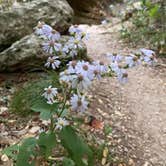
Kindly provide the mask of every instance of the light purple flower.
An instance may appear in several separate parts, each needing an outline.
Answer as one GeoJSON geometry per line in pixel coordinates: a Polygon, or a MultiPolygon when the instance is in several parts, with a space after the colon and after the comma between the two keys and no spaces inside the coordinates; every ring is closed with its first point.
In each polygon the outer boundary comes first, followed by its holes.
{"type": "Polygon", "coordinates": [[[52,27],[48,25],[43,22],[39,22],[38,24],[35,32],[37,35],[46,36],[52,31],[52,27]]]}
{"type": "Polygon", "coordinates": [[[67,43],[63,46],[62,51],[64,54],[69,54],[70,50],[70,47],[68,43],[67,43]]]}
{"type": "Polygon", "coordinates": [[[91,63],[95,66],[96,66],[96,67],[101,74],[104,74],[108,72],[108,66],[104,64],[104,63],[100,61],[101,62],[98,61],[96,62],[91,63]]]}
{"type": "Polygon", "coordinates": [[[71,84],[72,81],[75,77],[75,75],[71,75],[68,71],[69,70],[65,70],[65,71],[60,73],[60,81],[64,82],[68,84],[71,84]]]}
{"type": "Polygon", "coordinates": [[[117,74],[120,72],[119,64],[116,62],[114,62],[110,64],[111,70],[117,74]]]}
{"type": "Polygon", "coordinates": [[[54,69],[59,68],[59,66],[61,62],[58,60],[57,61],[58,57],[56,56],[51,56],[53,57],[49,57],[47,60],[47,63],[45,65],[48,69],[50,66],[54,69]]]}
{"type": "Polygon", "coordinates": [[[71,108],[73,111],[82,112],[84,112],[87,108],[88,110],[88,103],[85,99],[85,96],[79,96],[75,94],[71,97],[70,103],[71,101],[71,108]]]}
{"type": "Polygon", "coordinates": [[[140,64],[140,61],[137,56],[133,55],[132,55],[125,57],[126,65],[127,63],[128,67],[132,67],[140,64]]]}
{"type": "Polygon", "coordinates": [[[69,123],[65,118],[61,118],[61,117],[57,119],[56,125],[56,129],[62,130],[62,128],[70,124],[69,123]]]}
{"type": "Polygon", "coordinates": [[[102,77],[101,76],[101,73],[98,67],[99,66],[94,66],[96,65],[92,66],[92,70],[91,68],[93,75],[93,77],[96,77],[99,81],[102,77]]]}
{"type": "Polygon", "coordinates": [[[143,48],[141,49],[140,50],[144,56],[149,56],[155,54],[155,52],[151,50],[143,48]]]}
{"type": "Polygon", "coordinates": [[[150,65],[154,65],[157,61],[155,57],[155,52],[151,50],[146,49],[142,48],[144,49],[141,49],[141,51],[143,55],[141,56],[141,60],[142,60],[146,63],[150,65]]]}
{"type": "Polygon", "coordinates": [[[67,65],[68,67],[67,71],[68,69],[68,73],[72,74],[76,74],[77,72],[77,67],[76,69],[77,63],[77,61],[73,60],[74,61],[70,61],[67,65]]]}
{"type": "Polygon", "coordinates": [[[57,88],[52,88],[51,84],[49,87],[44,89],[45,92],[41,95],[43,96],[47,99],[47,103],[49,104],[53,104],[55,101],[55,99],[54,99],[56,96],[58,92],[57,93],[57,88]]]}
{"type": "Polygon", "coordinates": [[[61,37],[60,34],[60,33],[53,29],[48,35],[48,38],[51,40],[55,41],[59,41],[60,37],[61,37]]]}
{"type": "Polygon", "coordinates": [[[78,61],[76,66],[75,69],[77,74],[80,74],[84,76],[85,77],[86,77],[91,80],[94,78],[94,74],[93,71],[91,63],[90,65],[89,62],[82,61],[78,61]]]}
{"type": "Polygon", "coordinates": [[[146,56],[143,58],[144,62],[150,65],[153,65],[158,61],[156,60],[154,55],[149,55],[147,56],[146,56]]]}
{"type": "Polygon", "coordinates": [[[48,53],[52,54],[56,52],[59,52],[61,49],[62,45],[61,44],[56,42],[52,40],[50,40],[44,43],[43,44],[43,50],[48,53]]]}
{"type": "Polygon", "coordinates": [[[83,31],[77,26],[79,25],[72,25],[71,27],[70,25],[69,32],[71,35],[76,35],[74,34],[79,33],[83,31]]]}
{"type": "Polygon", "coordinates": [[[82,92],[83,91],[88,89],[88,88],[91,84],[91,80],[85,76],[81,74],[76,74],[78,75],[74,75],[72,82],[72,88],[78,89],[78,90],[82,92]]]}
{"type": "Polygon", "coordinates": [[[118,73],[117,74],[117,75],[119,82],[124,84],[125,83],[128,81],[128,75],[126,71],[127,70],[121,69],[120,69],[118,73]]]}
{"type": "Polygon", "coordinates": [[[76,49],[71,49],[73,50],[70,50],[69,54],[73,59],[76,55],[77,57],[78,51],[76,49]]]}
{"type": "Polygon", "coordinates": [[[106,55],[111,61],[112,62],[121,62],[123,60],[123,56],[118,54],[116,55],[110,54],[112,53],[107,53],[106,55]]]}
{"type": "Polygon", "coordinates": [[[70,49],[75,49],[82,48],[81,41],[81,39],[79,38],[74,37],[70,37],[69,41],[68,41],[70,49]]]}

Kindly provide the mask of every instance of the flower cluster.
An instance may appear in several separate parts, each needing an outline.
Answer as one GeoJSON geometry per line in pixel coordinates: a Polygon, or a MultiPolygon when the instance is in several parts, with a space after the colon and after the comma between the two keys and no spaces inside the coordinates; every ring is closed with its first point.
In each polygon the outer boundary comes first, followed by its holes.
{"type": "Polygon", "coordinates": [[[113,72],[117,75],[118,80],[122,83],[126,83],[128,79],[127,68],[129,68],[140,65],[140,64],[145,63],[149,65],[154,65],[156,62],[155,53],[154,51],[143,48],[144,49],[140,49],[140,55],[138,56],[131,54],[127,56],[124,56],[116,54],[107,53],[107,57],[109,58],[111,62],[110,67],[113,72]]]}
{"type": "Polygon", "coordinates": [[[81,43],[83,39],[87,39],[88,35],[84,32],[77,26],[74,26],[74,25],[69,28],[69,32],[71,36],[69,38],[65,44],[62,44],[61,40],[61,36],[59,32],[58,32],[50,26],[46,24],[43,22],[39,22],[36,28],[36,29],[35,33],[40,36],[44,39],[44,43],[42,45],[44,51],[50,56],[48,59],[46,64],[44,65],[48,68],[50,67],[53,69],[59,68],[60,63],[59,58],[60,60],[60,56],[64,57],[69,55],[70,56],[74,58],[76,57],[78,53],[78,49],[80,49],[82,48],[82,44],[81,43]]]}
{"type": "Polygon", "coordinates": [[[94,62],[90,63],[85,61],[78,61],[72,60],[74,61],[69,62],[68,67],[64,72],[60,73],[60,79],[61,81],[66,83],[72,87],[74,89],[76,89],[80,91],[78,92],[82,92],[86,91],[91,84],[92,82],[95,78],[100,79],[102,75],[108,72],[108,67],[101,62],[94,62]]]}
{"type": "MultiPolygon", "coordinates": [[[[51,55],[46,62],[45,67],[55,69],[59,68],[61,63],[59,55],[70,55],[74,59],[67,64],[67,69],[59,74],[60,79],[60,83],[70,90],[69,98],[71,110],[78,112],[83,112],[88,109],[88,102],[86,99],[85,93],[95,79],[100,80],[103,75],[108,74],[114,72],[121,83],[126,83],[128,79],[127,69],[132,67],[137,66],[143,62],[152,65],[156,62],[155,58],[155,54],[152,50],[142,49],[140,51],[141,56],[138,56],[131,54],[128,56],[124,56],[116,54],[107,53],[107,56],[111,62],[108,66],[103,63],[98,61],[94,62],[89,62],[82,60],[75,60],[75,56],[77,55],[78,49],[82,48],[81,43],[83,39],[87,39],[87,34],[82,31],[78,26],[74,25],[69,28],[69,34],[71,35],[68,40],[65,44],[61,44],[60,40],[61,36],[58,32],[48,25],[44,23],[39,22],[36,31],[37,34],[42,36],[45,39],[45,43],[43,45],[43,50],[51,55]]],[[[52,104],[56,102],[57,88],[52,88],[52,86],[48,86],[50,87],[44,89],[45,91],[43,95],[47,100],[47,104],[52,104]]],[[[56,123],[56,129],[61,129],[65,126],[69,124],[69,123],[66,119],[61,117],[59,114],[56,123]]],[[[64,111],[66,101],[63,101],[62,112],[64,111]]]]}

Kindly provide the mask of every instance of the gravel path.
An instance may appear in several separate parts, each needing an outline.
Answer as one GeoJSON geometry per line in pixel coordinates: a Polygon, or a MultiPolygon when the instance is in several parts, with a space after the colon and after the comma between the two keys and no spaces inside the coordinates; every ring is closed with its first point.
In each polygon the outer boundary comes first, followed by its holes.
{"type": "MultiPolygon", "coordinates": [[[[104,78],[101,83],[96,82],[91,92],[95,94],[94,98],[91,105],[91,108],[97,107],[97,110],[92,109],[91,111],[95,111],[102,114],[104,118],[112,123],[114,143],[116,139],[117,145],[112,149],[112,153],[119,154],[119,159],[122,159],[127,162],[127,165],[136,166],[166,166],[166,70],[163,68],[155,67],[153,68],[140,66],[129,70],[129,82],[122,86],[113,78],[104,78]]],[[[112,27],[100,25],[98,26],[79,25],[90,34],[90,39],[86,43],[88,48],[88,52],[91,57],[96,60],[97,59],[107,62],[106,58],[103,54],[107,52],[126,53],[130,53],[137,48],[127,48],[127,45],[118,39],[118,25],[112,27]]]]}

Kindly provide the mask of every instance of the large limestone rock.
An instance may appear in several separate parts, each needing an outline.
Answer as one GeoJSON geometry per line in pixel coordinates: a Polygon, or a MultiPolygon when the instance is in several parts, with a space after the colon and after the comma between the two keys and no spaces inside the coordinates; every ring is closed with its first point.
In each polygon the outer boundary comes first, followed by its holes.
{"type": "MultiPolygon", "coordinates": [[[[4,51],[0,53],[0,72],[13,72],[18,71],[29,70],[33,71],[36,70],[40,70],[43,68],[43,64],[44,64],[48,56],[42,50],[41,45],[43,41],[42,39],[37,36],[33,34],[26,36],[20,40],[16,42],[10,47],[4,51]]],[[[78,52],[78,56],[84,58],[88,57],[87,56],[87,51],[86,47],[84,43],[82,43],[82,49],[79,49],[78,52]]],[[[61,40],[62,44],[63,43],[68,40],[68,36],[63,36],[61,40]]],[[[69,59],[67,58],[66,60],[64,57],[63,62],[65,59],[65,61],[69,59]]]]}
{"type": "Polygon", "coordinates": [[[105,18],[108,14],[109,6],[114,3],[116,3],[121,1],[123,0],[67,0],[72,7],[75,13],[74,22],[78,24],[79,23],[84,23],[92,24],[101,23],[101,20],[105,19],[105,18]]]}
{"type": "Polygon", "coordinates": [[[70,23],[71,23],[73,16],[73,11],[69,4],[68,4],[66,0],[33,0],[25,3],[19,3],[15,5],[9,10],[4,11],[0,11],[0,51],[1,51],[10,46],[11,44],[25,36],[32,33],[33,29],[36,25],[39,20],[43,21],[57,29],[59,31],[64,31],[68,28],[70,23]]]}

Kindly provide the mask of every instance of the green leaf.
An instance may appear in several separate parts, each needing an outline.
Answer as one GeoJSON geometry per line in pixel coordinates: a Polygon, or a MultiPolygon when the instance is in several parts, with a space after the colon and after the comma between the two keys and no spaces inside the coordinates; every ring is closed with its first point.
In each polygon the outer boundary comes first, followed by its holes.
{"type": "Polygon", "coordinates": [[[43,155],[47,158],[51,155],[52,151],[52,150],[56,145],[56,137],[55,133],[41,133],[39,137],[38,144],[40,148],[41,153],[42,151],[42,155],[43,155]]]}
{"type": "Polygon", "coordinates": [[[25,140],[24,141],[22,145],[21,145],[19,149],[19,153],[17,157],[17,159],[16,166],[33,166],[35,165],[35,161],[33,159],[30,163],[30,158],[36,156],[35,146],[36,144],[36,139],[34,138],[29,138],[25,140]]]}
{"type": "Polygon", "coordinates": [[[42,99],[37,100],[33,105],[32,104],[31,110],[35,112],[40,112],[40,118],[44,120],[46,120],[50,119],[52,114],[53,114],[57,111],[58,105],[58,103],[55,103],[51,105],[49,104],[47,104],[46,100],[42,99]]]}
{"type": "Polygon", "coordinates": [[[75,160],[76,165],[79,166],[84,166],[88,165],[85,163],[87,162],[89,166],[92,166],[93,164],[93,153],[87,144],[85,144],[83,140],[78,136],[73,128],[69,126],[67,126],[63,128],[60,133],[59,136],[61,140],[62,144],[67,150],[69,154],[69,155],[74,162],[75,160]]]}
{"type": "Polygon", "coordinates": [[[157,16],[158,15],[159,7],[157,4],[152,8],[151,8],[149,12],[149,16],[153,18],[157,16]]]}
{"type": "Polygon", "coordinates": [[[65,166],[75,166],[75,165],[74,161],[70,159],[65,157],[63,160],[63,161],[62,165],[65,166]]]}
{"type": "Polygon", "coordinates": [[[112,129],[109,125],[105,125],[104,129],[104,133],[107,135],[110,135],[108,134],[112,133],[112,129]]]}
{"type": "Polygon", "coordinates": [[[17,144],[10,146],[6,148],[2,151],[2,154],[6,154],[7,156],[11,158],[12,158],[15,162],[17,158],[17,154],[19,150],[19,145],[17,144]]]}
{"type": "MultiPolygon", "coordinates": [[[[66,117],[70,114],[69,113],[68,109],[64,109],[61,115],[61,117],[66,117]]],[[[60,108],[59,110],[58,108],[57,113],[60,114],[62,110],[60,108]]]]}

